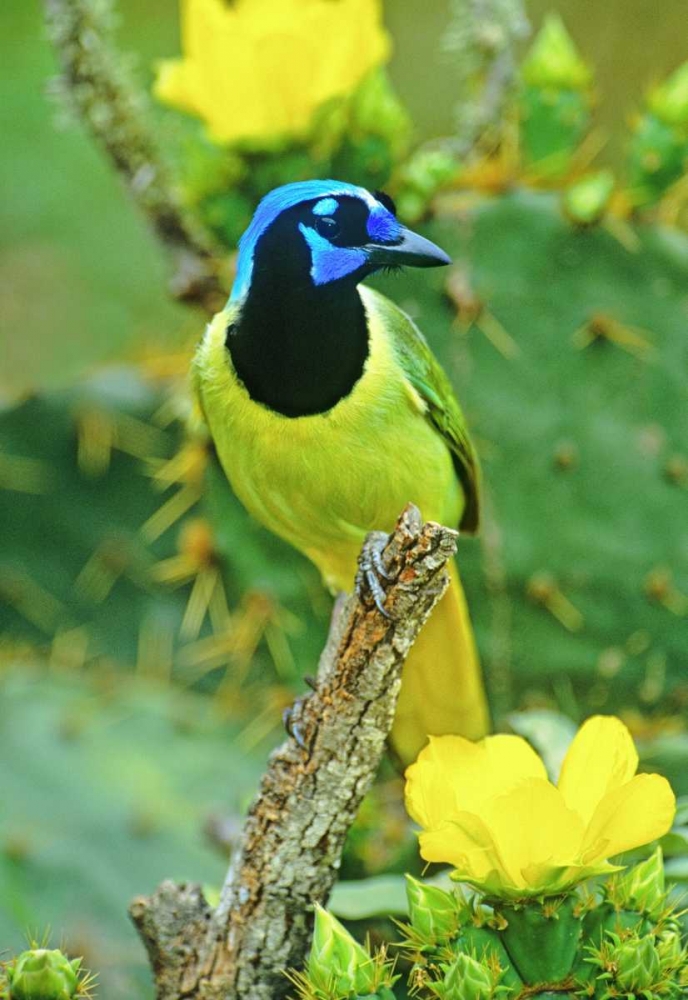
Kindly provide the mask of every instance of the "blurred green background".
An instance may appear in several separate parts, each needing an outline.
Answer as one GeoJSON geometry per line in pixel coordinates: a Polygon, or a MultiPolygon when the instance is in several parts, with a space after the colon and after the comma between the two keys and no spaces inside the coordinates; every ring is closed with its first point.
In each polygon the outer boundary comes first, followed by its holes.
{"type": "MultiPolygon", "coordinates": [[[[57,64],[46,40],[40,4],[8,0],[0,6],[3,61],[0,256],[2,327],[0,374],[0,570],[0,949],[18,950],[27,931],[41,935],[47,927],[100,973],[103,997],[150,996],[144,954],[126,918],[127,901],[167,877],[221,883],[226,857],[270,746],[281,737],[280,713],[316,663],[330,607],[312,567],[247,519],[212,466],[197,476],[170,464],[183,441],[180,426],[166,416],[167,387],[130,364],[189,347],[200,334],[205,318],[170,301],[165,292],[166,262],[118,179],[78,123],[71,126],[47,92],[57,64]],[[193,593],[190,582],[166,589],[150,585],[182,554],[212,574],[220,561],[235,640],[228,647],[202,646],[211,637],[207,621],[184,647],[176,635],[193,593]],[[170,487],[188,490],[193,521],[186,535],[153,520],[170,487]],[[204,561],[204,525],[213,524],[212,557],[204,561]],[[3,455],[18,456],[30,464],[3,466],[3,455]]],[[[419,319],[460,391],[485,465],[489,511],[482,541],[462,541],[462,564],[494,706],[502,725],[514,708],[557,709],[577,718],[596,710],[623,711],[645,743],[647,765],[663,770],[686,793],[688,670],[685,604],[688,582],[685,451],[688,300],[688,245],[680,232],[640,226],[632,253],[603,228],[575,233],[559,209],[558,195],[524,192],[456,207],[430,229],[465,268],[467,284],[524,350],[514,369],[477,328],[464,336],[453,325],[441,275],[413,274],[379,284],[419,319]],[[638,330],[658,349],[653,362],[625,350],[574,351],[570,336],[598,310],[638,330]],[[537,606],[531,590],[540,569],[555,574],[555,609],[537,606]],[[666,573],[648,598],[648,574],[666,573]]],[[[661,13],[645,0],[531,2],[527,11],[535,30],[548,10],[558,10],[596,75],[596,123],[608,139],[597,161],[617,167],[625,157],[627,123],[648,88],[688,57],[685,0],[662,0],[661,13]]],[[[384,10],[396,46],[390,74],[422,140],[451,133],[456,110],[457,57],[440,53],[451,4],[394,0],[384,10]]],[[[402,815],[398,777],[386,772],[351,838],[343,873],[350,878],[417,865],[413,839],[402,815]]],[[[149,85],[155,60],[179,51],[176,0],[120,0],[119,43],[135,57],[139,77],[149,85]]]]}

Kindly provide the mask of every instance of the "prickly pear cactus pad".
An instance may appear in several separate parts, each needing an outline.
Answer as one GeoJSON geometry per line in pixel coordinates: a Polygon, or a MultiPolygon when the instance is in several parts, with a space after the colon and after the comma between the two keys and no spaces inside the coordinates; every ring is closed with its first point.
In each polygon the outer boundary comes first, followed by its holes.
{"type": "MultiPolygon", "coordinates": [[[[297,676],[295,656],[317,658],[328,608],[321,598],[317,575],[297,554],[251,522],[231,493],[202,442],[186,442],[176,406],[185,404],[185,389],[170,398],[169,385],[131,367],[112,368],[66,391],[36,395],[0,414],[0,628],[10,660],[27,641],[58,668],[137,672],[214,691],[231,662],[234,679],[251,680],[251,670],[262,669],[282,684],[297,676]],[[308,631],[301,627],[301,616],[319,623],[308,631]]],[[[222,694],[228,710],[243,711],[235,682],[229,680],[222,694]]]]}
{"type": "MultiPolygon", "coordinates": [[[[25,950],[28,929],[40,934],[52,927],[54,941],[68,950],[70,959],[83,954],[83,967],[98,972],[97,997],[151,997],[146,960],[126,911],[133,896],[153,890],[162,879],[193,880],[217,887],[221,884],[228,854],[261,773],[267,749],[265,743],[255,746],[256,727],[227,722],[209,698],[141,677],[136,680],[92,669],[85,672],[56,667],[50,675],[25,663],[13,670],[2,667],[2,798],[12,806],[0,812],[0,965],[25,950]]],[[[31,1000],[43,995],[27,993],[31,1000]]]]}
{"type": "Polygon", "coordinates": [[[604,227],[577,227],[567,220],[557,195],[515,189],[498,197],[456,196],[424,231],[451,254],[455,262],[449,275],[407,272],[402,281],[378,281],[378,286],[418,317],[454,381],[482,458],[486,493],[485,520],[480,543],[465,539],[459,546],[459,559],[496,707],[525,700],[530,689],[584,713],[607,706],[678,710],[685,705],[688,656],[688,450],[686,438],[688,399],[688,238],[679,232],[648,225],[629,225],[625,244],[604,227]]]}

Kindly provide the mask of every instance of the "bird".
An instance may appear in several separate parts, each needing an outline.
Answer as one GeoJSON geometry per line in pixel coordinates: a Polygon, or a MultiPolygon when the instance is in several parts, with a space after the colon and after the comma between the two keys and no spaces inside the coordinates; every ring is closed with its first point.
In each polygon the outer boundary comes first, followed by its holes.
{"type": "MultiPolygon", "coordinates": [[[[192,363],[192,385],[221,466],[236,496],[256,520],[296,548],[314,563],[331,593],[350,591],[357,574],[359,553],[369,531],[390,532],[403,508],[412,501],[426,518],[473,534],[479,525],[479,465],[460,406],[447,377],[415,323],[393,301],[360,282],[377,271],[449,265],[451,258],[435,244],[400,223],[391,196],[345,182],[312,180],[284,184],[264,195],[239,243],[235,278],[228,304],[209,322],[192,363]]],[[[489,729],[489,716],[478,657],[458,570],[452,563],[449,586],[419,636],[406,661],[390,739],[393,752],[404,765],[412,761],[431,735],[456,734],[479,740],[489,729]]],[[[373,558],[366,574],[378,603],[385,598],[373,558]]]]}

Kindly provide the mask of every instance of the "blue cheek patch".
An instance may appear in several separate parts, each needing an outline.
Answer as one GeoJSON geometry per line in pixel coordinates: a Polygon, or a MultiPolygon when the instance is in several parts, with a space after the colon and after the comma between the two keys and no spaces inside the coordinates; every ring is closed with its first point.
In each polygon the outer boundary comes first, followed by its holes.
{"type": "Polygon", "coordinates": [[[386,209],[381,206],[376,204],[370,212],[367,222],[367,231],[373,242],[383,244],[393,244],[399,240],[401,235],[401,226],[395,217],[386,209]]]}
{"type": "Polygon", "coordinates": [[[338,202],[333,198],[328,197],[321,200],[315,204],[312,210],[316,216],[325,217],[334,215],[339,207],[338,202]]]}
{"type": "Polygon", "coordinates": [[[335,247],[313,229],[301,223],[299,228],[310,249],[312,262],[310,272],[313,282],[316,286],[324,285],[342,278],[356,271],[367,263],[367,253],[359,248],[335,247]]]}

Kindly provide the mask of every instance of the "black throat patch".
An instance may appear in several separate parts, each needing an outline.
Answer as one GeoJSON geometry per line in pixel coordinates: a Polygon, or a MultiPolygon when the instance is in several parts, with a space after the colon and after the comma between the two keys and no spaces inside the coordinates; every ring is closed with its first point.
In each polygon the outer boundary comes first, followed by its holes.
{"type": "Polygon", "coordinates": [[[315,287],[310,276],[311,259],[310,252],[298,227],[298,222],[310,216],[310,208],[302,205],[282,214],[258,241],[254,256],[251,287],[237,320],[227,329],[226,344],[237,374],[254,400],[287,417],[296,417],[326,412],[349,394],[362,374],[368,353],[368,333],[365,312],[354,280],[343,280],[315,287]]]}

